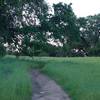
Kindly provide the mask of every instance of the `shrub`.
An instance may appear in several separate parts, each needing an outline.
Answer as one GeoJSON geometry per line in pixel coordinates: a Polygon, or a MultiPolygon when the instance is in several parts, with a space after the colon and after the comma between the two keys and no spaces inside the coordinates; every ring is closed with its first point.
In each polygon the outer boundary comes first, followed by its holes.
{"type": "Polygon", "coordinates": [[[97,47],[93,48],[92,48],[88,50],[88,55],[91,56],[100,56],[100,48],[95,48],[97,47]]]}
{"type": "Polygon", "coordinates": [[[48,57],[50,55],[48,53],[43,51],[44,52],[40,52],[38,56],[43,57],[48,57]]]}
{"type": "Polygon", "coordinates": [[[6,55],[6,51],[5,47],[1,44],[0,45],[0,57],[2,57],[6,55]]]}

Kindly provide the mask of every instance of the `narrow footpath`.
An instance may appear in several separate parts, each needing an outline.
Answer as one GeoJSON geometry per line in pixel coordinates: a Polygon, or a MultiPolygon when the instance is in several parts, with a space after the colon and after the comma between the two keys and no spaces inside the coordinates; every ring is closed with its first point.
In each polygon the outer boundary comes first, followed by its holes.
{"type": "Polygon", "coordinates": [[[33,70],[31,73],[32,83],[33,87],[33,91],[32,100],[71,100],[69,96],[64,92],[58,84],[56,84],[56,82],[50,79],[46,76],[42,74],[38,71],[37,70],[33,70]]]}

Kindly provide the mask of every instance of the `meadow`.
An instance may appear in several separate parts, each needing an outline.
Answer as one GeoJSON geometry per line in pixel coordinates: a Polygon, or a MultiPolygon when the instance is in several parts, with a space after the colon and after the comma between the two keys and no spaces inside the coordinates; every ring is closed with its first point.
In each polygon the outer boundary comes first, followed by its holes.
{"type": "Polygon", "coordinates": [[[97,58],[94,57],[90,58],[64,58],[66,59],[62,58],[55,58],[57,59],[52,61],[47,64],[46,65],[42,70],[43,72],[53,79],[62,86],[63,89],[69,94],[72,99],[73,100],[100,100],[100,59],[99,57],[97,58]]]}
{"type": "Polygon", "coordinates": [[[34,67],[34,64],[30,61],[21,60],[10,58],[6,58],[4,59],[0,59],[0,100],[31,100],[32,91],[32,87],[31,80],[29,73],[29,68],[32,64],[34,67]]]}
{"type": "Polygon", "coordinates": [[[61,58],[51,57],[53,58],[45,57],[35,57],[32,59],[29,57],[21,57],[18,59],[17,59],[14,57],[9,57],[10,56],[0,59],[0,100],[31,100],[32,92],[32,84],[30,76],[30,70],[33,68],[37,68],[41,69],[41,72],[47,75],[52,79],[56,81],[65,91],[67,93],[68,93],[72,100],[100,100],[100,58],[98,57],[86,57],[82,58],[78,57],[70,58],[61,58]]]}

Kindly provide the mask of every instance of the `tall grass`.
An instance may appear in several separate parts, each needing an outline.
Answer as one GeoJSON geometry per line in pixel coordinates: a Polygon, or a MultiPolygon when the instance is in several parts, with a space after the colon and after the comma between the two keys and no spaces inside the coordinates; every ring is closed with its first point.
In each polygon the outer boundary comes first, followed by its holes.
{"type": "Polygon", "coordinates": [[[30,61],[19,60],[17,59],[8,58],[4,59],[0,59],[0,100],[31,100],[32,91],[32,87],[31,80],[29,73],[28,74],[29,66],[33,65],[32,64],[32,62],[30,61]]]}
{"type": "Polygon", "coordinates": [[[42,70],[42,71],[48,75],[62,86],[65,91],[68,92],[72,99],[73,100],[100,100],[100,59],[99,57],[97,58],[94,57],[90,58],[56,58],[52,61],[47,64],[42,70]]]}
{"type": "Polygon", "coordinates": [[[32,67],[38,68],[42,68],[42,70],[45,74],[49,75],[52,79],[56,80],[56,82],[60,84],[66,92],[68,92],[72,99],[73,100],[100,100],[100,57],[95,58],[97,57],[88,58],[90,57],[83,58],[79,57],[69,58],[61,58],[51,57],[53,58],[45,57],[34,57],[34,62],[32,58],[28,57],[19,57],[19,61],[17,58],[16,60],[14,56],[7,56],[3,59],[0,59],[0,100],[31,100],[32,90],[32,85],[30,76],[29,72],[30,68],[34,68],[32,67]]]}

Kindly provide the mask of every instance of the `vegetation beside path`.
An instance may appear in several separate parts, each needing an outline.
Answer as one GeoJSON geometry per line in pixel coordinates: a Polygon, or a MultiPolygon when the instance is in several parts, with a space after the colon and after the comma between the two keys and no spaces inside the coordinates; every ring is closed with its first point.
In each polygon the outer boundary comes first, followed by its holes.
{"type": "Polygon", "coordinates": [[[62,86],[65,91],[69,93],[72,98],[72,100],[100,100],[100,60],[99,56],[98,58],[93,57],[91,58],[64,58],[66,59],[62,58],[57,59],[55,58],[54,60],[47,64],[46,65],[42,70],[43,72],[53,79],[62,86]]]}
{"type": "Polygon", "coordinates": [[[37,68],[41,69],[41,71],[53,79],[56,80],[57,83],[61,85],[64,90],[71,96],[72,100],[99,100],[100,98],[100,59],[99,57],[85,58],[76,58],[78,57],[72,58],[58,58],[40,57],[34,57],[33,59],[28,57],[21,57],[18,59],[17,59],[14,57],[7,57],[0,59],[0,99],[3,100],[31,100],[32,92],[32,86],[31,79],[29,75],[29,72],[31,68],[37,68]]]}
{"type": "Polygon", "coordinates": [[[8,59],[0,59],[0,100],[31,100],[32,90],[32,86],[30,78],[28,71],[29,70],[28,67],[29,65],[30,67],[31,63],[29,60],[28,62],[23,60],[14,59],[8,58],[10,59],[6,58],[8,59]]]}

